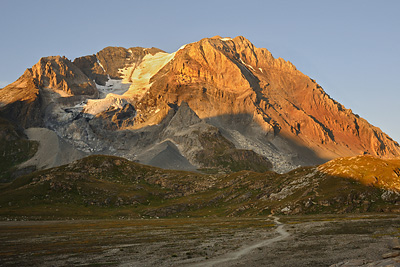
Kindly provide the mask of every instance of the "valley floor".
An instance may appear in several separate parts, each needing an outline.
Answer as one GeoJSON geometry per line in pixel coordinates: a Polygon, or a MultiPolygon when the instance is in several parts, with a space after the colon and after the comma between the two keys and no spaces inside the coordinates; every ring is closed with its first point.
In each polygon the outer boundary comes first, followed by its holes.
{"type": "MultiPolygon", "coordinates": [[[[328,266],[353,259],[347,264],[366,264],[371,261],[383,261],[382,254],[397,252],[391,248],[400,246],[400,215],[334,215],[292,216],[253,218],[189,218],[138,220],[79,220],[57,221],[0,221],[0,266],[68,266],[72,265],[121,266],[328,266]]],[[[400,264],[395,262],[395,258],[391,258],[391,263],[400,264]]]]}

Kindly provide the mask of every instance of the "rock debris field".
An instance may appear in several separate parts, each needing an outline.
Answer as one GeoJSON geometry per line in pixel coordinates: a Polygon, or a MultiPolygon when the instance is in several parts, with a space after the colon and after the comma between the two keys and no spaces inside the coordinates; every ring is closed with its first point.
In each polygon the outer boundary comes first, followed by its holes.
{"type": "Polygon", "coordinates": [[[400,215],[370,215],[321,215],[244,218],[187,218],[139,220],[135,219],[107,220],[29,221],[0,221],[0,266],[65,266],[69,265],[160,266],[375,266],[400,266],[400,215]]]}

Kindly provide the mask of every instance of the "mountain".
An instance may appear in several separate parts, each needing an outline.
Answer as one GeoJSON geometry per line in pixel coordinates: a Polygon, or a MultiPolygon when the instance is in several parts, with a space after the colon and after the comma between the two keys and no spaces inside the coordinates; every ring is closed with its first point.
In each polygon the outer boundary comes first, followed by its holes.
{"type": "MultiPolygon", "coordinates": [[[[72,160],[92,154],[105,154],[119,156],[142,163],[173,169],[193,170],[200,169],[205,172],[229,172],[243,170],[265,171],[271,169],[280,172],[286,172],[300,166],[320,164],[335,158],[365,154],[387,159],[400,156],[400,145],[378,129],[333,99],[313,80],[298,70],[293,64],[280,58],[275,59],[267,49],[257,48],[244,37],[226,38],[216,36],[183,46],[175,53],[168,53],[156,48],[133,47],[128,49],[119,47],[108,47],[93,55],[76,58],[73,62],[61,56],[43,58],[13,83],[0,90],[0,115],[23,129],[38,127],[50,129],[76,155],[72,160]]],[[[49,153],[43,153],[37,162],[49,162],[49,153]]],[[[62,163],[56,160],[45,168],[57,166],[62,163]]]]}

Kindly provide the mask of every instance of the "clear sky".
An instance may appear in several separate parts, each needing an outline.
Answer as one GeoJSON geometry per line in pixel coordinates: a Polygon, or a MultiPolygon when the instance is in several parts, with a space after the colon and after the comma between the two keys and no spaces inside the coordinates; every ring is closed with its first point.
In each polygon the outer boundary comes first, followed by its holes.
{"type": "Polygon", "coordinates": [[[400,1],[396,0],[301,0],[245,0],[241,1],[231,0],[170,1],[74,0],[63,1],[27,0],[0,0],[0,88],[14,81],[28,68],[35,64],[43,56],[64,55],[70,59],[85,55],[93,54],[107,46],[118,46],[129,47],[136,46],[160,48],[168,52],[174,52],[184,44],[197,41],[203,38],[218,35],[225,37],[233,37],[241,35],[249,39],[255,46],[267,48],[276,57],[281,57],[292,62],[298,69],[318,82],[330,96],[380,128],[400,143],[400,80],[400,1]]]}

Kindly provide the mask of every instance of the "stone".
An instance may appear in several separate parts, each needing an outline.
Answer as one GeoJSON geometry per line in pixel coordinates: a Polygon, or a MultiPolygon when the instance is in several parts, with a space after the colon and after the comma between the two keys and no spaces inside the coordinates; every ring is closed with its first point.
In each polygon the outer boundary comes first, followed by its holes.
{"type": "Polygon", "coordinates": [[[382,257],[384,259],[390,258],[394,258],[400,256],[400,252],[396,252],[398,251],[394,252],[391,252],[383,254],[382,257]]]}
{"type": "Polygon", "coordinates": [[[38,63],[33,66],[31,70],[33,77],[37,82],[38,86],[41,88],[49,88],[55,90],[60,90],[70,95],[95,95],[97,92],[95,85],[84,73],[69,60],[67,58],[58,56],[51,56],[49,57],[41,58],[38,63]]]}
{"type": "Polygon", "coordinates": [[[134,125],[134,119],[136,112],[135,108],[131,104],[127,103],[121,108],[116,107],[112,106],[107,109],[107,110],[100,113],[95,116],[95,118],[90,121],[90,125],[96,128],[110,130],[114,130],[129,127],[134,125]]]}

